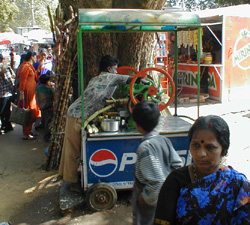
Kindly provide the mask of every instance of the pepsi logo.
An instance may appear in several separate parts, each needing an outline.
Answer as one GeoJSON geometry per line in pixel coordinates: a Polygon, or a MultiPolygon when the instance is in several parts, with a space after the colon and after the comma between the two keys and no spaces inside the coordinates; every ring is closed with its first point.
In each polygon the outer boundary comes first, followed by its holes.
{"type": "Polygon", "coordinates": [[[111,151],[107,149],[102,149],[94,152],[91,156],[89,160],[89,165],[90,169],[96,176],[103,177],[107,177],[113,174],[117,168],[118,164],[118,161],[116,155],[111,151]]]}

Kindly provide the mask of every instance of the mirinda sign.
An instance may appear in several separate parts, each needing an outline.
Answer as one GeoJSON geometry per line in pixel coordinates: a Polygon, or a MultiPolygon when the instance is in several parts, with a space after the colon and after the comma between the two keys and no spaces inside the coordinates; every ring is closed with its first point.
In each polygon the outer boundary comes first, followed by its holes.
{"type": "Polygon", "coordinates": [[[224,76],[224,82],[225,88],[240,88],[245,87],[250,85],[250,18],[236,17],[230,16],[226,16],[225,21],[225,36],[224,41],[225,39],[224,46],[225,46],[223,55],[224,59],[224,69],[225,67],[224,76]]]}
{"type": "Polygon", "coordinates": [[[233,60],[233,67],[239,66],[238,67],[243,70],[247,70],[250,69],[250,31],[247,29],[241,29],[239,33],[239,35],[235,43],[233,52],[232,56],[233,60]]]}

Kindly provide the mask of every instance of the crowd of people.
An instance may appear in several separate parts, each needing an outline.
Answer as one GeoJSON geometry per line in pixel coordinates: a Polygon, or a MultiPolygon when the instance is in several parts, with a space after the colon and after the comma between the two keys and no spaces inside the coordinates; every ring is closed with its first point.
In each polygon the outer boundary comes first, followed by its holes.
{"type": "Polygon", "coordinates": [[[50,82],[51,73],[53,73],[54,58],[52,52],[52,46],[48,46],[45,48],[40,49],[39,54],[30,50],[25,48],[23,53],[17,58],[18,54],[15,53],[12,47],[9,49],[11,50],[10,57],[10,64],[6,63],[2,55],[0,53],[0,68],[1,72],[0,81],[0,109],[1,127],[0,134],[6,133],[13,130],[13,127],[10,121],[11,109],[11,101],[19,107],[29,109],[32,113],[28,124],[23,125],[23,133],[22,140],[31,140],[36,139],[36,135],[38,135],[37,130],[42,127],[45,129],[44,139],[47,143],[50,137],[49,124],[51,122],[53,113],[53,98],[54,92],[52,82],[50,82]]]}

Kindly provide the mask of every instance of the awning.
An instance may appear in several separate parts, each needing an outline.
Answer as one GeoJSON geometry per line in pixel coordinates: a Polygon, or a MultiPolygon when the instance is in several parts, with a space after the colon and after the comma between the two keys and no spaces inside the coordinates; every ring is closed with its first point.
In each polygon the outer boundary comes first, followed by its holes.
{"type": "Polygon", "coordinates": [[[6,42],[8,44],[19,44],[19,43],[28,45],[30,44],[26,38],[21,35],[11,32],[8,32],[4,33],[0,33],[0,42],[6,42]]]}
{"type": "Polygon", "coordinates": [[[4,41],[0,41],[0,45],[7,44],[7,45],[11,43],[9,40],[2,40],[4,41]]]}
{"type": "Polygon", "coordinates": [[[193,13],[187,12],[169,12],[166,10],[153,10],[113,9],[79,9],[79,26],[83,32],[87,31],[89,32],[108,31],[113,32],[126,31],[133,32],[161,31],[172,30],[196,28],[200,25],[200,20],[199,16],[193,13]]]}

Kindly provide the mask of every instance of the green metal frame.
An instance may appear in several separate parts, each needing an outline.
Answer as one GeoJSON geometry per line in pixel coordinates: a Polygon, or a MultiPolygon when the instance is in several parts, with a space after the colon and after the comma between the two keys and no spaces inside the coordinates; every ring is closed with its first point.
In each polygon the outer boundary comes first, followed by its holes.
{"type": "MultiPolygon", "coordinates": [[[[170,31],[175,32],[176,38],[179,30],[198,29],[198,43],[197,58],[198,64],[197,85],[198,91],[197,95],[198,105],[198,116],[199,118],[200,92],[200,65],[201,43],[201,23],[198,15],[188,12],[173,12],[165,10],[153,10],[131,9],[79,9],[79,24],[77,37],[78,55],[78,71],[80,83],[79,91],[84,94],[84,81],[83,60],[83,56],[82,33],[88,32],[103,33],[111,32],[120,33],[149,32],[166,32],[170,31]]],[[[178,62],[178,51],[177,40],[175,43],[175,65],[174,81],[177,88],[178,62]]],[[[82,118],[84,118],[84,95],[81,94],[82,106],[82,118]]],[[[177,115],[177,90],[175,96],[175,115],[177,115]]]]}

